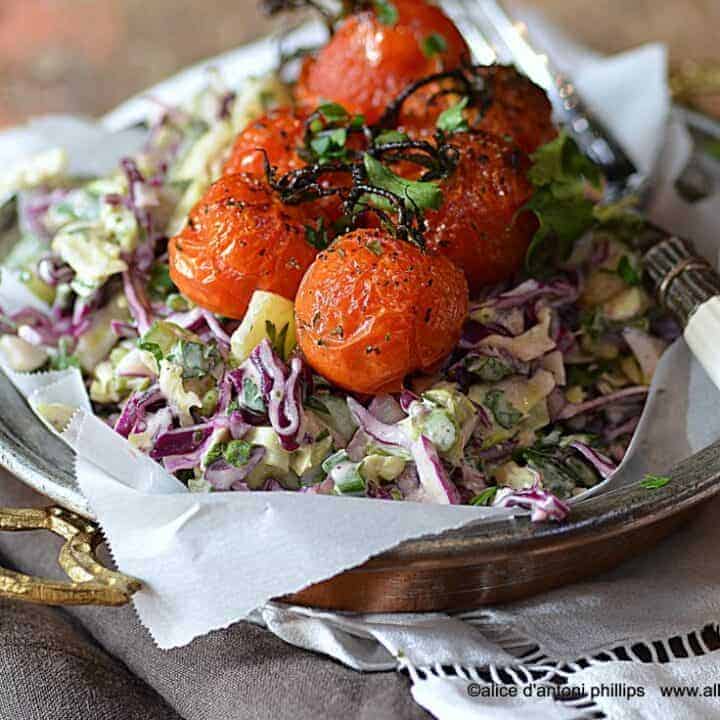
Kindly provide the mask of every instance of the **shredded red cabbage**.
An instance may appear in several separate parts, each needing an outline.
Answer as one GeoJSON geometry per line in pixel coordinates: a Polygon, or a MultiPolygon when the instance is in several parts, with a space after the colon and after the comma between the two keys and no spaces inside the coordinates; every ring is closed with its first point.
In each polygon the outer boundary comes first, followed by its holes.
{"type": "Polygon", "coordinates": [[[289,451],[297,449],[300,445],[304,414],[301,398],[301,385],[300,380],[304,373],[303,362],[299,357],[292,358],[289,372],[287,367],[273,350],[270,341],[266,339],[252,351],[246,364],[253,368],[258,378],[263,398],[267,407],[269,422],[279,437],[283,448],[289,451]]]}
{"type": "Polygon", "coordinates": [[[458,489],[450,479],[434,446],[425,436],[421,435],[410,447],[411,453],[417,469],[420,484],[428,501],[439,504],[461,504],[461,497],[458,489]]]}
{"type": "Polygon", "coordinates": [[[550,520],[561,522],[566,519],[570,511],[570,507],[556,496],[548,491],[536,486],[527,490],[513,490],[509,488],[504,488],[499,490],[493,503],[493,507],[503,507],[507,508],[518,507],[531,511],[531,522],[543,522],[550,520]]]}
{"type": "Polygon", "coordinates": [[[617,467],[610,459],[598,451],[585,444],[578,441],[574,441],[569,445],[583,456],[597,471],[603,479],[606,479],[614,473],[617,467]]]}
{"type": "Polygon", "coordinates": [[[205,479],[217,490],[223,491],[234,490],[244,490],[248,488],[244,484],[250,474],[263,460],[265,453],[265,449],[261,447],[255,447],[251,452],[247,462],[240,467],[233,466],[222,459],[215,461],[205,472],[205,479]]]}
{"type": "Polygon", "coordinates": [[[147,412],[155,405],[164,402],[164,397],[158,386],[156,385],[144,391],[135,393],[128,398],[115,425],[115,430],[121,435],[127,438],[131,434],[136,431],[136,426],[143,421],[147,412]]]}
{"type": "Polygon", "coordinates": [[[352,397],[348,397],[347,400],[348,407],[353,417],[363,431],[371,438],[382,444],[409,449],[409,440],[406,434],[400,427],[381,422],[370,412],[352,397]]]}
{"type": "Polygon", "coordinates": [[[647,395],[649,388],[642,386],[633,386],[619,391],[577,404],[569,403],[563,409],[557,416],[557,420],[567,420],[575,417],[578,415],[593,412],[606,408],[611,405],[619,403],[636,402],[647,395]]]}
{"type": "Polygon", "coordinates": [[[175,455],[184,455],[195,452],[210,436],[213,431],[213,427],[210,423],[184,428],[171,430],[159,434],[149,455],[156,460],[175,455]]]}

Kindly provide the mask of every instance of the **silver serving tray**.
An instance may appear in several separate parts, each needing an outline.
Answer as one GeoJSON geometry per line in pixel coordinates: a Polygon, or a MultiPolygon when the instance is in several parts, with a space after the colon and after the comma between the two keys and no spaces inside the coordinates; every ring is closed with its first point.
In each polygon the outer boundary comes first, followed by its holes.
{"type": "MultiPolygon", "coordinates": [[[[497,521],[431,538],[409,542],[331,580],[316,585],[291,598],[295,602],[337,609],[373,611],[457,609],[524,596],[606,569],[658,541],[703,502],[720,491],[720,441],[677,466],[672,472],[672,483],[651,493],[636,484],[598,495],[576,505],[568,522],[562,525],[536,525],[522,519],[497,521]]],[[[93,514],[77,487],[73,475],[74,454],[69,447],[38,420],[10,381],[0,371],[0,464],[49,500],[91,519],[93,514]]],[[[147,94],[168,103],[180,103],[192,97],[205,83],[207,68],[216,68],[239,85],[248,75],[256,75],[274,66],[277,58],[276,42],[265,39],[199,64],[121,105],[99,121],[114,132],[140,123],[147,113],[147,94]]],[[[720,161],[699,151],[693,158],[684,177],[692,195],[707,193],[720,186],[720,161]]],[[[701,143],[720,138],[720,125],[703,117],[677,108],[701,143]]],[[[320,26],[308,25],[295,32],[291,44],[306,45],[322,38],[320,26]]]]}

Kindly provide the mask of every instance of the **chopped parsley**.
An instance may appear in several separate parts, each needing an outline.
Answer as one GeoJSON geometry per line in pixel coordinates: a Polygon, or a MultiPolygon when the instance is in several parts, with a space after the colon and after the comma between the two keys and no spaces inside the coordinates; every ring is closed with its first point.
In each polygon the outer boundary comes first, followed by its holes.
{"type": "Polygon", "coordinates": [[[670,478],[671,477],[651,474],[646,474],[640,484],[642,488],[651,490],[663,488],[670,482],[670,478]]]}
{"type": "Polygon", "coordinates": [[[237,467],[241,467],[248,463],[252,446],[248,442],[241,440],[233,440],[226,443],[220,442],[215,443],[205,456],[203,462],[205,467],[209,467],[214,463],[222,459],[230,465],[237,467]]]}
{"type": "Polygon", "coordinates": [[[233,440],[228,442],[223,453],[224,459],[231,465],[235,467],[240,467],[248,463],[252,446],[248,442],[241,440],[233,440]]]}
{"type": "Polygon", "coordinates": [[[314,136],[310,141],[310,146],[317,159],[322,162],[328,162],[331,160],[344,158],[346,154],[346,144],[348,134],[346,128],[334,128],[321,131],[314,136]]]}
{"type": "Polygon", "coordinates": [[[324,250],[329,246],[330,242],[327,230],[325,226],[324,218],[319,218],[316,229],[310,225],[305,225],[305,232],[306,240],[310,245],[319,250],[324,250]]]}
{"type": "MultiPolygon", "coordinates": [[[[207,376],[212,369],[216,365],[219,358],[215,345],[208,345],[186,340],[179,340],[172,348],[166,358],[171,362],[182,367],[182,379],[201,378],[207,376]]],[[[157,357],[156,351],[152,353],[157,357]]]]}
{"type": "Polygon", "coordinates": [[[314,118],[309,126],[309,135],[304,153],[307,158],[322,164],[348,158],[347,142],[350,129],[358,129],[363,127],[365,120],[362,115],[351,116],[343,106],[337,103],[327,103],[320,106],[317,110],[314,118]]]}
{"type": "Polygon", "coordinates": [[[80,368],[80,363],[77,357],[69,352],[70,342],[68,338],[61,338],[58,343],[57,349],[57,353],[50,361],[50,368],[53,370],[65,370],[74,367],[80,368]]]}
{"type": "Polygon", "coordinates": [[[224,453],[225,444],[221,442],[217,442],[212,446],[203,459],[204,467],[210,467],[214,463],[222,458],[224,453]]]}
{"type": "Polygon", "coordinates": [[[422,51],[426,57],[431,58],[447,51],[448,47],[447,41],[444,36],[438,33],[432,33],[423,39],[421,46],[422,51]]]}
{"type": "Polygon", "coordinates": [[[498,486],[491,486],[476,495],[471,499],[470,504],[474,506],[491,506],[497,494],[498,490],[498,486]]]}
{"type": "Polygon", "coordinates": [[[268,320],[266,323],[266,334],[275,353],[285,361],[285,350],[287,337],[289,329],[289,323],[285,323],[279,332],[274,323],[268,320]]]}
{"type": "Polygon", "coordinates": [[[144,341],[140,340],[138,344],[139,349],[149,352],[154,356],[158,363],[162,362],[163,356],[163,352],[161,346],[157,343],[148,341],[144,341]]]}
{"type": "Polygon", "coordinates": [[[407,141],[409,139],[408,135],[397,130],[385,130],[376,137],[373,144],[377,147],[389,144],[403,142],[407,141]]]}
{"type": "MultiPolygon", "coordinates": [[[[319,106],[317,111],[322,117],[326,123],[339,123],[347,121],[349,115],[346,109],[338,103],[326,103],[320,106],[319,106]]],[[[322,129],[322,127],[315,126],[314,130],[316,131],[322,129]]]]}
{"type": "Polygon", "coordinates": [[[468,125],[463,112],[469,102],[469,97],[463,97],[459,102],[442,112],[438,118],[436,125],[442,131],[448,133],[462,132],[468,130],[468,125]]]}
{"type": "Polygon", "coordinates": [[[158,298],[165,298],[169,295],[178,291],[170,276],[169,267],[168,263],[156,263],[152,266],[148,288],[152,296],[158,298]]]}
{"type": "Polygon", "coordinates": [[[491,411],[495,420],[499,426],[505,429],[510,429],[517,425],[523,417],[521,412],[515,409],[507,400],[503,391],[499,389],[495,389],[488,392],[485,396],[483,404],[491,411]]]}
{"type": "Polygon", "coordinates": [[[623,255],[620,259],[617,269],[617,273],[625,283],[631,286],[635,286],[641,284],[641,277],[640,272],[636,269],[627,255],[623,255]]]}
{"type": "Polygon", "coordinates": [[[242,392],[242,405],[252,411],[259,413],[266,413],[266,407],[261,393],[256,383],[250,378],[245,377],[243,381],[242,392]]]}
{"type": "MultiPolygon", "coordinates": [[[[393,193],[403,199],[411,210],[419,209],[423,210],[430,209],[438,209],[443,201],[443,194],[437,183],[408,180],[397,175],[375,158],[366,153],[364,157],[364,163],[368,178],[370,184],[393,193]]],[[[387,202],[383,197],[372,196],[373,202],[381,208],[387,208],[387,202]]]]}
{"type": "Polygon", "coordinates": [[[554,140],[541,147],[532,155],[533,165],[527,175],[535,188],[535,192],[525,207],[538,217],[539,227],[531,243],[526,256],[526,264],[528,271],[537,273],[543,267],[555,267],[555,260],[564,261],[569,255],[576,240],[595,224],[594,202],[586,196],[586,186],[600,187],[601,175],[598,167],[584,156],[575,142],[564,131],[554,140]]]}
{"type": "Polygon", "coordinates": [[[374,0],[373,4],[377,18],[382,25],[393,26],[398,23],[399,13],[396,6],[388,0],[374,0]]]}
{"type": "Polygon", "coordinates": [[[513,374],[514,370],[506,363],[495,357],[479,357],[466,359],[466,366],[468,371],[476,375],[482,380],[486,382],[497,382],[513,374]]]}
{"type": "Polygon", "coordinates": [[[374,240],[367,243],[366,244],[367,249],[375,255],[380,257],[383,253],[381,244],[378,240],[374,240]]]}

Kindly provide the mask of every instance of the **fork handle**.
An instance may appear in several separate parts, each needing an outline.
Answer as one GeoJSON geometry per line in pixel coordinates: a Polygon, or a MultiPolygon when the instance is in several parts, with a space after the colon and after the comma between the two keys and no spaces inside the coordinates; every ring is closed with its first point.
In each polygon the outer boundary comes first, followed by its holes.
{"type": "Polygon", "coordinates": [[[626,152],[592,112],[587,108],[571,80],[555,70],[551,70],[555,87],[548,89],[558,122],[565,126],[583,152],[600,166],[607,181],[611,185],[617,184],[625,187],[636,176],[638,171],[626,152]]]}
{"type": "Polygon", "coordinates": [[[716,385],[720,389],[720,275],[706,260],[697,254],[690,241],[665,234],[664,238],[645,253],[644,265],[657,293],[660,304],[676,316],[684,329],[684,337],[693,353],[716,385]]]}

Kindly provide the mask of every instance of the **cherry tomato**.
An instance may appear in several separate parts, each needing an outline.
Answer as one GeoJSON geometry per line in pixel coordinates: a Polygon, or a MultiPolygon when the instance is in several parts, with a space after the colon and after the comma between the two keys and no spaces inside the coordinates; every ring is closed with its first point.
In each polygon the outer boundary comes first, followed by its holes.
{"type": "Polygon", "coordinates": [[[280,175],[300,168],[306,165],[299,152],[304,142],[305,122],[306,116],[297,112],[290,108],[280,108],[270,112],[247,126],[238,136],[234,144],[231,155],[224,168],[224,174],[246,173],[255,177],[265,178],[264,154],[260,150],[264,150],[271,165],[275,167],[280,175]]]}
{"type": "MultiPolygon", "coordinates": [[[[231,155],[224,168],[224,174],[233,174],[242,172],[260,179],[266,179],[265,154],[269,163],[275,170],[278,177],[306,166],[308,164],[301,154],[305,139],[305,123],[308,116],[290,108],[281,108],[272,111],[249,125],[236,139],[231,155]]],[[[338,196],[332,195],[309,202],[304,205],[306,214],[315,228],[320,217],[326,221],[328,232],[332,233],[331,225],[343,215],[342,203],[338,196]]],[[[326,176],[318,175],[318,184],[325,185],[331,183],[336,186],[350,183],[350,176],[334,174],[326,176]]],[[[354,144],[355,138],[348,140],[349,147],[354,144]]]]}
{"type": "Polygon", "coordinates": [[[314,260],[317,250],[306,241],[306,226],[315,220],[308,218],[306,206],[285,206],[265,182],[245,174],[225,175],[215,183],[191,212],[185,229],[169,242],[169,260],[171,277],[183,294],[202,307],[227,317],[242,319],[254,290],[266,290],[293,300],[304,273],[314,260]]]}
{"type": "MultiPolygon", "coordinates": [[[[484,130],[512,141],[529,154],[558,135],[552,120],[552,107],[544,91],[513,67],[497,65],[477,68],[478,73],[484,80],[487,86],[489,104],[482,113],[476,108],[469,108],[463,112],[470,129],[484,130]]],[[[404,102],[400,123],[405,131],[414,136],[429,136],[435,134],[437,121],[441,113],[459,101],[459,95],[442,95],[432,98],[437,91],[449,85],[448,80],[421,89],[404,102]]]]}
{"type": "Polygon", "coordinates": [[[389,103],[409,84],[422,77],[442,70],[459,66],[464,57],[469,57],[469,50],[458,29],[440,8],[422,0],[393,0],[392,5],[397,9],[397,21],[391,24],[370,10],[351,15],[342,23],[327,45],[320,50],[316,57],[308,57],[303,66],[296,91],[297,100],[304,107],[312,110],[324,101],[333,101],[341,104],[350,112],[364,115],[368,123],[375,123],[381,116],[389,103]]]}
{"type": "Polygon", "coordinates": [[[399,390],[407,374],[432,369],[450,353],[459,339],[468,310],[468,291],[464,275],[444,256],[424,252],[414,244],[398,239],[381,229],[359,229],[337,239],[329,249],[319,254],[302,281],[296,300],[296,324],[299,344],[310,365],[319,373],[336,385],[353,392],[372,394],[399,390]]]}
{"type": "Polygon", "coordinates": [[[472,294],[476,292],[484,285],[496,283],[509,278],[521,268],[528,246],[537,227],[537,221],[533,213],[520,211],[532,195],[533,188],[526,176],[530,160],[518,147],[490,133],[475,132],[454,134],[449,141],[458,149],[460,155],[457,168],[441,185],[444,201],[439,209],[426,211],[428,247],[446,255],[464,271],[472,294]]]}
{"type": "Polygon", "coordinates": [[[510,66],[493,65],[481,69],[480,73],[489,87],[492,101],[482,118],[471,126],[511,139],[525,152],[531,154],[539,147],[557,137],[557,130],[552,121],[552,107],[544,91],[529,79],[510,66]]]}

